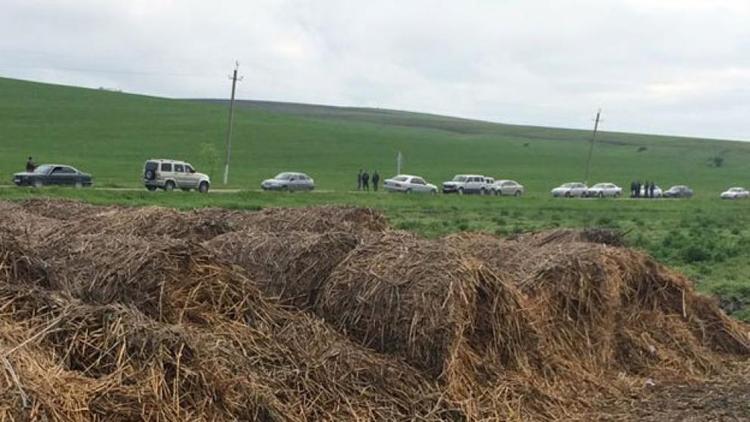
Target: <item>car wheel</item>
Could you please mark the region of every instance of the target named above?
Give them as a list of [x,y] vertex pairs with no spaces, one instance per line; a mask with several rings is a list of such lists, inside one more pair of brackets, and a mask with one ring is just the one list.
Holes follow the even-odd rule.
[[480,191],[480,195],[486,195],[486,190],[483,188],[481,188]]
[[602,192],[601,191],[598,195],[599,198],[604,198],[604,193]]
[[464,193],[464,192],[463,188],[459,188],[457,191],[459,195],[463,195]]
[[81,189],[83,186],[84,185],[80,182],[76,182],[74,186],[77,189]]
[[166,192],[167,191],[173,191],[175,188],[175,183],[172,181],[167,181],[164,188]]
[[565,198],[569,198],[571,197],[571,193],[569,192],[565,192],[564,196]]
[[523,194],[522,193],[519,189],[519,191],[516,191],[514,194],[514,196],[519,197]]
[[205,182],[201,182],[199,185],[198,191],[201,193],[207,193],[209,189],[209,185],[208,183],[204,181]]
[[436,195],[437,194],[437,190],[435,189],[434,188],[431,192],[432,195]]
[[41,180],[36,180],[33,182],[33,186],[36,188],[40,188],[44,185],[43,184]]
[[156,191],[157,187],[155,186],[148,186],[146,187],[148,191],[152,192]]
[[410,194],[412,192],[411,188],[407,188],[405,191],[406,194]]

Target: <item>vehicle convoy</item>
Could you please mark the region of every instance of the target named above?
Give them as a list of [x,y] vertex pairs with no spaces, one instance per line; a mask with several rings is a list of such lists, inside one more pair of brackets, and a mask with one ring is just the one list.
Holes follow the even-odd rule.
[[573,197],[584,197],[586,194],[588,188],[586,184],[582,183],[574,182],[566,183],[552,190],[551,193],[554,197],[564,197],[568,198]]
[[733,187],[720,194],[721,199],[744,199],[750,197],[750,191],[742,187]]
[[177,188],[187,191],[195,189],[202,193],[208,192],[211,183],[209,176],[195,171],[193,166],[188,162],[166,159],[150,159],[145,162],[143,175],[144,184],[149,191],[154,191],[158,189],[162,189],[166,191],[172,191]]
[[609,197],[616,198],[622,195],[622,188],[612,183],[598,183],[591,187],[586,190],[585,197],[596,197],[600,198]]
[[677,185],[669,188],[667,191],[663,192],[663,197],[668,198],[689,198],[693,196],[693,190],[688,187],[684,185]]
[[486,194],[490,193],[492,183],[488,183],[488,180],[494,180],[491,178],[487,178],[481,175],[457,175],[450,181],[444,182],[442,185],[442,192],[445,193],[472,194]]
[[84,187],[90,187],[93,183],[91,174],[84,173],[69,165],[53,164],[42,164],[35,168],[33,172],[21,172],[13,174],[13,182],[18,186],[29,186],[40,187],[50,185]]
[[391,192],[414,193],[428,193],[437,194],[437,188],[435,185],[427,183],[424,179],[418,176],[408,175],[398,175],[385,180],[383,186],[386,191]]
[[261,188],[265,191],[312,191],[315,187],[314,180],[305,173],[295,172],[281,172],[273,178],[264,180],[261,184]]
[[494,195],[503,196],[515,196],[517,197],[523,195],[525,191],[524,186],[513,180],[498,180],[493,183],[491,187],[491,191]]

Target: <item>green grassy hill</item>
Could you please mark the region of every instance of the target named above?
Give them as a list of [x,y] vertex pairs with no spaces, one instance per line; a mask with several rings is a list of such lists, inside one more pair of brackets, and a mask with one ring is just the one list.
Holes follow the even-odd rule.
[[[303,170],[315,178],[321,190],[350,190],[355,184],[358,168],[378,169],[384,177],[394,174],[396,152],[403,151],[406,172],[423,175],[436,185],[462,171],[518,179],[533,193],[543,195],[560,182],[582,180],[590,133],[586,131],[508,125],[416,113],[374,109],[330,107],[280,103],[241,101],[237,107],[230,188],[257,188],[260,180],[283,170]],[[186,159],[206,172],[213,173],[216,187],[221,173],[227,117],[226,103],[219,101],[175,100],[6,79],[0,80],[0,174],[8,181],[12,172],[22,169],[26,156],[33,155],[37,162],[67,162],[92,173],[98,186],[139,186],[142,162],[151,157]],[[750,184],[750,143],[744,143],[602,132],[595,150],[591,181],[612,181],[627,187],[633,178],[655,180],[663,186],[680,183],[692,184],[700,195],[713,196],[729,185]],[[707,160],[719,154],[726,159],[722,168],[710,167]]]

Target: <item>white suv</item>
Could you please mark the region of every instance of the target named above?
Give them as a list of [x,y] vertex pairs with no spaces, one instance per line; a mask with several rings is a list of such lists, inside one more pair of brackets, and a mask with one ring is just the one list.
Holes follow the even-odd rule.
[[196,172],[191,164],[186,162],[166,159],[149,159],[144,166],[144,184],[149,191],[154,191],[159,188],[169,191],[179,188],[185,191],[195,189],[202,193],[208,192],[210,185],[210,178],[205,174]]
[[489,185],[485,176],[477,175],[456,175],[453,180],[443,183],[442,188],[443,193],[456,193],[460,194],[479,193],[484,194],[489,192],[491,183]]

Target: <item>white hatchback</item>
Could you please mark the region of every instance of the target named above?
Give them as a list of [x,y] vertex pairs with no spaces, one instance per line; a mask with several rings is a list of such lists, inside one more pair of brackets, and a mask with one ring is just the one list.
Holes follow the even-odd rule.
[[732,187],[726,191],[721,194],[721,199],[742,199],[750,197],[750,191],[744,188],[740,187]]
[[492,192],[496,195],[515,196],[517,197],[523,195],[524,191],[524,186],[513,180],[499,180],[494,182],[492,186]]
[[435,185],[427,183],[424,179],[418,176],[406,175],[399,175],[385,180],[383,186],[385,190],[391,192],[414,193],[428,193],[437,194],[437,188]]

